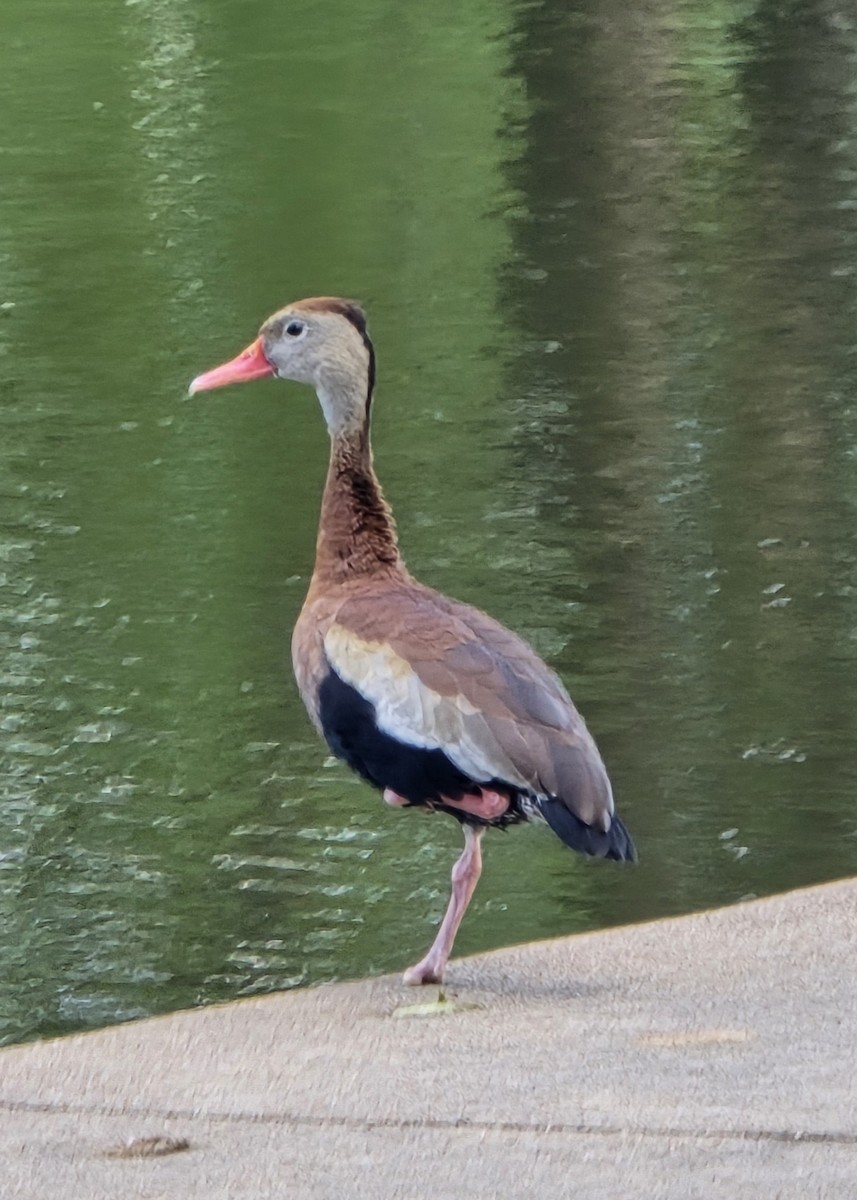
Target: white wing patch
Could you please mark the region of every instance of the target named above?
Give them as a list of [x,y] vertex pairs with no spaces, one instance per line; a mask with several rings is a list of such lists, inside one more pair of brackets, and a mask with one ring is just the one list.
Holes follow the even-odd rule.
[[528,789],[532,784],[524,779],[498,744],[482,714],[463,695],[443,696],[423,684],[409,663],[386,643],[362,639],[346,628],[334,622],[324,636],[324,652],[330,664],[343,681],[355,688],[374,707],[378,728],[400,741],[419,748],[442,750],[458,769],[478,783],[498,779]]

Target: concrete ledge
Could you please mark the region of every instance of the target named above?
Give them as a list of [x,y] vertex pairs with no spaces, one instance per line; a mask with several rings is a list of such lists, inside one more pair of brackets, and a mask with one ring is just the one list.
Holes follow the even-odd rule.
[[[243,1001],[0,1052],[0,1144],[5,1162],[3,1200],[234,1197],[529,1197],[535,1194],[619,1200],[630,1192],[663,1198],[857,1197],[857,881],[847,881],[692,916],[514,948],[452,963],[447,993],[461,1008],[434,1016],[395,1017],[396,1008],[434,998],[437,990],[412,991],[390,977]],[[130,1140],[166,1136],[187,1140],[187,1148],[156,1157],[112,1156]]]

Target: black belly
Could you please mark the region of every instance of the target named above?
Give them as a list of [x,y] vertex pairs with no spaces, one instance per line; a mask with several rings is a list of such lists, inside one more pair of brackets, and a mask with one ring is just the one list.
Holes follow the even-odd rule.
[[536,809],[561,840],[577,851],[592,856],[632,860],[636,858],[635,849],[622,821],[615,815],[608,833],[587,825],[559,798],[528,794],[529,808],[521,808],[519,789],[501,780],[476,781],[461,772],[440,749],[421,749],[398,740],[377,728],[374,706],[330,669],[319,689],[318,710],[324,736],[333,754],[342,759],[367,782],[381,790],[389,788],[414,805],[432,804],[465,823],[484,824],[479,819],[443,804],[442,798],[456,799],[483,786],[504,791],[510,798],[509,811],[490,823],[503,828],[529,818]]
[[442,750],[418,748],[403,742],[377,728],[374,706],[330,669],[320,687],[318,711],[325,739],[333,754],[342,759],[365,780],[380,790],[389,788],[413,804],[437,802],[444,796],[454,799],[478,785],[455,766]]

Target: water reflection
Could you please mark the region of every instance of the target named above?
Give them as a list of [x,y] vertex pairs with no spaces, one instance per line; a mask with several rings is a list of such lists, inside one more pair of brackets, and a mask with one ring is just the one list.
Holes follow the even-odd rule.
[[411,567],[429,582],[486,607],[525,633],[566,676],[601,742],[644,859],[634,872],[580,862],[534,830],[494,838],[460,952],[731,900],[856,870],[853,733],[855,650],[853,254],[855,229],[853,26],[832,8],[690,4],[652,11],[594,3],[522,5],[484,0],[466,10],[332,3],[303,10],[300,42],[269,0],[236,6],[153,0],[87,13],[90,24],[45,18],[45,4],[10,0],[16,52],[0,79],[0,104],[30,117],[4,123],[9,170],[0,177],[0,525],[0,640],[3,644],[0,807],[0,1039],[52,1033],[184,1005],[397,967],[424,946],[442,910],[459,831],[435,819],[388,812],[315,743],[289,678],[287,641],[309,572],[326,443],[311,397],[273,384],[188,405],[179,398],[188,377],[237,347],[266,312],[291,296],[334,290],[367,299],[381,366],[375,447]]
[[143,219],[149,222],[150,236],[142,251],[145,257],[157,260],[154,266],[173,275],[176,281],[175,302],[191,302],[207,311],[204,281],[200,274],[213,250],[206,236],[206,210],[211,204],[210,139],[206,136],[204,82],[212,67],[198,52],[196,5],[175,0],[134,0],[128,6],[124,39],[132,85],[129,96],[141,113],[131,121],[141,169],[134,188],[143,207]]
[[[521,315],[556,351],[539,362],[535,400],[545,417],[535,418],[528,390],[519,450],[541,482],[545,509],[586,557],[580,566],[582,619],[600,626],[607,651],[596,659],[596,724],[610,725],[605,741],[632,824],[642,804],[654,843],[646,849],[650,868],[627,887],[632,905],[659,890],[661,904],[680,908],[708,898],[727,898],[854,869],[846,786],[838,818],[820,821],[818,796],[829,796],[831,760],[854,778],[841,717],[853,708],[852,613],[840,600],[851,593],[854,555],[847,517],[854,497],[854,473],[832,467],[850,448],[852,351],[849,250],[854,230],[853,178],[837,160],[849,151],[853,85],[847,72],[819,67],[831,58],[854,59],[854,31],[833,17],[816,17],[799,31],[779,6],[761,7],[751,20],[647,20],[544,10],[521,44],[521,68],[540,86],[518,177],[532,188],[517,240],[528,275],[515,271],[508,287]],[[748,845],[740,856],[717,832],[739,823]],[[811,84],[795,89],[789,60],[798,59]],[[555,84],[558,69],[572,89],[568,99]],[[786,825],[796,839],[786,851],[780,835]],[[574,406],[575,428],[557,399]]]

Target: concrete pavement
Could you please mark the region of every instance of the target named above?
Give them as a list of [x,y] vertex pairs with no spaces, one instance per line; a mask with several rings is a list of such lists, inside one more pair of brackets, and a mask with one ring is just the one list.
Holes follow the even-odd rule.
[[[631,1194],[665,1200],[857,1198],[857,879],[696,915],[518,947],[451,963],[446,991],[454,1006],[434,1016],[398,1015],[396,1010],[433,999],[437,989],[408,990],[392,977],[294,992],[178,1014],[0,1052],[0,1200],[295,1198],[503,1198],[540,1196],[619,1200]],[[140,1140],[176,1138],[174,1153],[146,1154],[170,1146]]]

